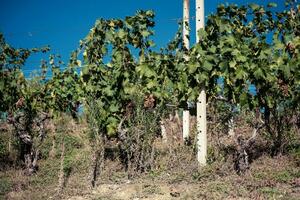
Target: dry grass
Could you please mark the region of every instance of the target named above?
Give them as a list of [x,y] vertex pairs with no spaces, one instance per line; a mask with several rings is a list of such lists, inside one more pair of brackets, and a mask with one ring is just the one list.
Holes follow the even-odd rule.
[[[193,139],[195,133],[192,133],[192,141],[191,146],[186,146],[174,136],[166,145],[159,138],[155,142],[155,159],[152,170],[140,174],[128,180],[128,175],[117,156],[109,157],[105,160],[104,169],[100,175],[96,187],[92,191],[89,186],[88,175],[90,163],[91,150],[86,132],[86,127],[84,123],[77,124],[71,121],[71,123],[60,123],[60,131],[53,133],[46,140],[43,152],[49,154],[53,144],[53,139],[56,139],[55,157],[43,156],[39,163],[40,168],[37,174],[30,177],[24,176],[20,168],[13,168],[0,172],[0,198],[13,199],[70,199],[74,200],[93,199],[151,199],[155,200],[182,199],[300,199],[300,171],[298,154],[270,157],[265,150],[265,143],[258,141],[255,146],[260,148],[261,152],[255,156],[248,171],[244,174],[238,175],[234,172],[232,154],[234,143],[226,134],[219,132],[213,132],[209,135],[210,147],[210,163],[207,167],[199,168],[197,164]],[[66,167],[70,167],[70,173],[65,181],[65,186],[61,194],[57,197],[56,192],[58,182],[60,163],[60,140],[62,136],[60,132],[64,132],[66,147]],[[240,124],[237,133],[242,134],[246,137],[251,133],[251,129],[245,124]],[[118,149],[114,147],[112,141],[110,151],[117,153]],[[178,126],[175,123],[174,127],[167,127],[174,132]]]

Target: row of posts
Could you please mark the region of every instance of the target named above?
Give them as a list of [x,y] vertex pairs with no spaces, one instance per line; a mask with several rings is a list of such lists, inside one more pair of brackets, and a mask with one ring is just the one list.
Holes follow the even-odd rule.
[[[206,103],[206,92],[204,84],[200,89],[196,104],[197,112],[196,122],[197,124],[197,159],[200,166],[206,166],[207,148],[207,138]],[[189,38],[190,32],[189,27],[190,11],[189,13],[190,7],[190,0],[183,0],[183,43],[185,48],[188,49],[190,44]],[[204,0],[196,0],[196,42],[198,43],[200,40],[198,33],[199,29],[204,29],[205,22],[204,13]],[[189,131],[190,121],[190,116],[188,103],[187,102],[183,112],[183,140],[188,140],[190,135]],[[190,57],[186,56],[186,61]]]

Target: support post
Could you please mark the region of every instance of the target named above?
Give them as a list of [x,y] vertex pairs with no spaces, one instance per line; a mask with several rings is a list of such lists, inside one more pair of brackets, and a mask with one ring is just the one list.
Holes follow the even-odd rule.
[[[202,85],[201,88],[200,93],[197,100],[197,159],[199,163],[200,166],[205,166],[206,164],[207,150],[207,129],[206,108],[206,92],[205,85]],[[199,42],[200,40],[198,33],[199,29],[204,29],[205,20],[204,22],[204,0],[196,0],[196,41]]]
[[[189,14],[190,4],[189,0],[183,0],[183,44],[186,49],[189,49],[189,36],[190,32],[189,27]],[[183,113],[183,142],[187,141],[189,138],[189,134],[190,116],[189,110],[187,104],[184,108]],[[187,60],[189,59],[187,55],[185,58]]]

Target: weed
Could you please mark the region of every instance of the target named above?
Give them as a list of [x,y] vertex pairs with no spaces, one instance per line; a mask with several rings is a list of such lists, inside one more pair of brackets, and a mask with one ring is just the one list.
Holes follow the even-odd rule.
[[263,180],[269,177],[268,172],[262,171],[264,172],[257,171],[259,172],[255,172],[253,176],[254,176],[255,179],[259,180]]
[[122,136],[120,135],[121,141],[122,139],[121,151],[124,152],[123,158],[125,165],[128,170],[129,176],[133,176],[139,173],[150,170],[153,166],[155,153],[154,144],[155,139],[158,134],[160,130],[159,126],[158,126],[160,118],[160,112],[159,108],[153,108],[149,110],[144,108],[143,103],[144,99],[137,97],[134,102],[135,108],[132,113],[130,117],[125,121],[127,129]]
[[294,160],[294,161],[297,165],[298,166],[300,167],[300,144],[297,144],[289,146],[288,150],[291,156]]
[[4,198],[4,197],[6,194],[7,193],[11,190],[12,187],[12,183],[10,179],[8,178],[10,177],[0,177],[0,199]]
[[162,170],[150,170],[149,173],[148,173],[151,178],[154,179],[160,176],[163,172]]
[[40,169],[37,174],[33,175],[31,179],[30,184],[33,186],[44,187],[57,183],[58,179],[58,173],[59,169],[60,161],[59,159],[47,159],[49,160],[44,160],[40,162]]
[[278,195],[282,194],[277,188],[271,187],[263,187],[258,190],[261,194],[262,193],[265,194],[270,197],[280,196]]
[[293,178],[292,173],[291,175],[290,171],[286,170],[282,171],[281,171],[277,173],[276,173],[273,175],[275,180],[279,182],[286,183],[292,180]]

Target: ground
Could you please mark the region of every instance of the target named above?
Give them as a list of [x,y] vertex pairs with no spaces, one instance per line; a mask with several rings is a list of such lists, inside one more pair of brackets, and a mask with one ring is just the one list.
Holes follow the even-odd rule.
[[[241,176],[228,170],[231,166],[210,166],[201,170],[187,169],[191,174],[178,171],[173,173],[145,174],[131,180],[128,180],[124,174],[119,172],[112,175],[109,179],[105,178],[99,181],[94,189],[88,188],[86,184],[87,177],[74,174],[70,177],[62,194],[57,197],[56,190],[56,184],[52,184],[51,178],[49,174],[40,175],[45,177],[24,177],[20,171],[1,173],[2,185],[6,178],[7,182],[12,175],[15,180],[12,184],[13,189],[5,195],[5,199],[55,199],[59,198],[67,200],[104,199],[110,200],[125,199],[151,199],[155,200],[182,199],[290,199],[300,199],[300,170],[290,158],[286,156],[271,158],[267,156],[263,156],[251,164],[251,169]],[[108,169],[103,173],[108,174]]]
[[175,176],[167,181],[152,179],[154,180],[148,180],[144,178],[129,182],[110,184],[101,184],[94,189],[90,194],[78,196],[73,196],[65,198],[70,200],[93,199],[149,199],[158,200],[181,199],[290,199],[300,199],[300,172],[299,168],[294,168],[288,164],[290,164],[287,157],[282,157],[274,159],[263,157],[254,163],[251,170],[242,176],[234,174],[222,174],[222,170],[219,171],[220,174],[210,177],[208,173],[202,177],[197,177],[196,180],[189,181],[182,177],[182,180],[177,180]]
[[[97,180],[96,186],[91,189],[90,174],[91,148],[87,139],[86,129],[72,124],[72,130],[66,128],[56,129],[55,137],[49,134],[42,148],[42,156],[39,162],[39,169],[37,173],[31,176],[24,175],[22,165],[12,162],[7,166],[3,165],[0,174],[0,199],[23,200],[61,199],[68,200],[85,200],[90,199],[95,200],[99,199],[116,200],[140,200],[197,199],[281,199],[292,200],[300,199],[300,151],[299,144],[290,151],[271,158],[268,152],[261,149],[251,162],[250,167],[245,173],[239,174],[234,170],[233,157],[229,148],[227,156],[222,155],[212,147],[209,148],[209,164],[205,167],[199,167],[195,158],[195,152],[193,146],[178,145],[181,141],[165,145],[158,139],[156,157],[151,170],[129,177],[120,160],[113,158],[107,158]],[[61,145],[62,137],[64,138],[65,148],[64,168],[65,178],[61,188],[59,188],[59,179],[61,171]],[[219,138],[219,143],[224,144],[228,140],[228,136]],[[67,133],[61,134],[60,129]]]

